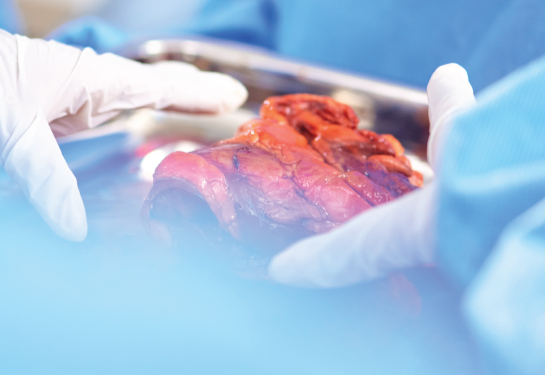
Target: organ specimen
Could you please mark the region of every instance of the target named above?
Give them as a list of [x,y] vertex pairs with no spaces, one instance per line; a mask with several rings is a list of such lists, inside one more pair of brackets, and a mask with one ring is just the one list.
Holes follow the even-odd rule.
[[297,240],[311,235],[328,231],[366,210],[394,199],[422,185],[422,175],[412,169],[400,143],[392,135],[379,135],[371,131],[357,129],[359,120],[351,108],[328,97],[304,94],[268,98],[262,105],[259,118],[241,125],[234,137],[190,153],[175,152],[165,158],[157,168],[154,177],[154,184],[142,209],[143,222],[151,233],[172,240],[173,233],[179,243],[196,236],[210,243],[217,249],[237,243],[266,255],[271,255]]

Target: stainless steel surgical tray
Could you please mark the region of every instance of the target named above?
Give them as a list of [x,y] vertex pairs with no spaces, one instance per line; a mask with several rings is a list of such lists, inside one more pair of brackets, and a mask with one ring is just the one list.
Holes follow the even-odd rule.
[[203,40],[154,40],[128,48],[122,52],[125,56],[147,63],[169,60],[184,61],[195,65],[202,70],[222,72],[233,76],[240,80],[249,89],[249,99],[244,108],[256,111],[265,98],[275,95],[294,93],[311,93],[330,96],[353,107],[357,112],[361,120],[360,126],[382,133],[389,133],[395,135],[407,149],[425,158],[425,147],[428,135],[427,98],[426,93],[421,90],[366,77],[320,67],[306,63],[285,58],[262,49],[234,43],[205,39]]

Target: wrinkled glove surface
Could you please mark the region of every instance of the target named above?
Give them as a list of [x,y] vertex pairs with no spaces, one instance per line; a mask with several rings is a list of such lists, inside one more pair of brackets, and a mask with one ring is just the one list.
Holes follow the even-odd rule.
[[245,101],[247,93],[242,84],[230,77],[221,74],[201,72],[191,65],[174,62],[168,62],[152,65],[145,65],[110,54],[98,55],[91,49],[81,50],[52,41],[33,40],[0,30],[0,148],[0,161],[9,175],[19,184],[28,199],[55,233],[69,240],[80,241],[86,237],[87,227],[85,211],[75,178],[63,158],[55,138],[97,126],[116,115],[122,110],[142,107],[197,113],[219,113],[235,109]]
[[[383,276],[396,269],[431,263],[434,258],[434,223],[437,203],[436,194],[437,180],[427,187],[363,213],[336,230],[298,242],[273,259],[269,268],[270,276],[277,281],[293,285],[311,287],[339,287]],[[431,126],[431,133],[428,150],[432,165],[437,173],[437,166],[442,156],[442,149],[448,135],[452,119],[475,104],[473,92],[464,69],[455,63],[439,67],[432,77],[428,86],[429,107]]]

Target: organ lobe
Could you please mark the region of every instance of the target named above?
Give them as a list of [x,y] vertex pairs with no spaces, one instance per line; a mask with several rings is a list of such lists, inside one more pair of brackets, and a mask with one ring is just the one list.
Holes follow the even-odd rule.
[[268,98],[260,110],[261,119],[253,120],[240,127],[234,137],[191,153],[175,152],[164,159],[155,172],[154,185],[142,209],[145,225],[149,229],[162,222],[164,234],[178,225],[190,224],[209,230],[204,236],[213,237],[226,232],[238,241],[267,253],[273,253],[306,236],[327,231],[341,224],[361,212],[411,191],[422,184],[422,176],[413,171],[408,160],[403,155],[404,149],[394,137],[356,129],[359,121],[352,109],[327,97],[304,94]]

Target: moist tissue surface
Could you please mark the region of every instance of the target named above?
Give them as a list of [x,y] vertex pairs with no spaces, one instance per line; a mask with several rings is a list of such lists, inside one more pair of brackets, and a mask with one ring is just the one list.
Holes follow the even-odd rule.
[[422,185],[422,176],[413,170],[400,143],[392,135],[379,135],[371,131],[357,129],[359,120],[351,108],[328,97],[304,94],[268,98],[262,106],[259,119],[241,125],[234,137],[190,153],[174,152],[163,160],[154,173],[154,184],[142,209],[143,222],[149,232],[167,242],[178,241],[207,242],[213,249],[238,252],[243,248],[251,248],[262,255],[271,255],[297,240],[313,234],[326,232],[368,209],[396,198]]

